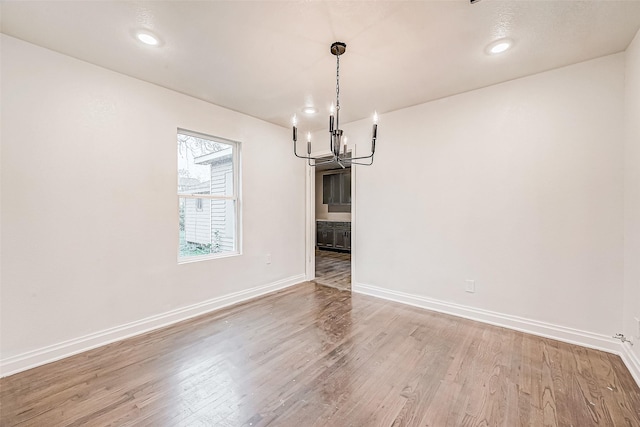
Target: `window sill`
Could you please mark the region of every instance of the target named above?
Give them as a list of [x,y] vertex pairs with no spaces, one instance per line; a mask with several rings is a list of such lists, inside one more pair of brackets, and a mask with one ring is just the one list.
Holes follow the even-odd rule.
[[212,254],[206,255],[196,256],[185,258],[178,258],[178,264],[187,264],[202,261],[212,260],[233,257],[238,256],[242,254],[241,252],[227,252],[229,253],[217,254]]

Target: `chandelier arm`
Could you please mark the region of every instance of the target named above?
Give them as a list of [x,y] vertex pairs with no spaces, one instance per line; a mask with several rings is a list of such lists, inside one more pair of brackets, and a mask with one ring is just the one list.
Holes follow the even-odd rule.
[[[296,157],[304,159],[312,160],[317,161],[322,159],[322,157],[315,157],[305,156],[301,156],[296,153],[294,153]],[[329,163],[331,162],[333,161],[329,161]],[[321,164],[323,163],[319,163],[317,164]]]
[[369,159],[374,157],[374,154],[371,154],[367,156],[353,157],[352,159],[354,160]]
[[322,157],[313,157],[301,156],[296,154],[296,158],[297,157],[302,159],[313,160],[317,163],[309,165],[312,166],[318,166],[327,163],[331,163],[335,162],[335,160],[323,161],[319,161],[324,158]]
[[326,164],[334,163],[336,161],[332,159],[330,160],[328,160],[318,161],[323,158],[311,158],[315,161],[314,162],[312,165],[309,159],[309,166],[313,167],[320,166]]
[[373,164],[373,157],[371,157],[371,161],[367,163],[357,162],[350,162],[347,164],[352,165],[366,165],[368,166]]
[[296,143],[294,140],[294,155],[299,158],[311,160],[319,160],[323,158],[321,157],[316,157],[306,156],[302,156],[297,153],[296,147]]
[[318,159],[318,158],[303,156],[301,156],[297,154],[294,155],[297,157],[303,159],[307,159],[314,160]]
[[367,159],[372,158],[374,157],[374,153],[369,154],[371,155],[365,156],[356,157],[352,157],[350,158],[354,160]]
[[[309,166],[313,167],[325,164],[332,163],[337,161],[335,157],[331,158],[330,160],[326,160],[326,157],[321,157],[303,156],[299,155],[296,150],[296,145],[294,141],[294,155],[299,158],[306,159],[308,160]],[[311,164],[311,160],[314,160],[314,164]]]
[[[336,162],[337,161],[333,158],[329,159],[331,160],[323,160],[319,162],[317,160],[316,163],[315,162],[314,166],[318,166],[320,165],[332,163]],[[323,158],[318,158],[321,159]]]

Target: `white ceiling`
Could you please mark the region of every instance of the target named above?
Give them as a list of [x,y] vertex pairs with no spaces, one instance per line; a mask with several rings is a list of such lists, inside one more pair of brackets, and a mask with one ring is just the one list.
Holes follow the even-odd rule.
[[[466,0],[434,1],[198,1],[2,1],[1,5],[1,31],[8,35],[277,124],[289,126],[293,113],[297,113],[302,129],[327,127],[328,107],[335,98],[335,57],[329,53],[329,45],[337,40],[347,43],[347,51],[341,58],[341,121],[352,121],[372,115],[374,109],[382,113],[550,69],[625,50],[640,26],[640,1],[507,1],[483,0],[473,5]],[[511,50],[501,55],[487,56],[485,49],[489,42],[507,36],[516,42]],[[163,39],[162,47],[144,46],[132,36],[137,29],[149,29]],[[300,111],[307,103],[320,109],[314,118],[306,116]]]

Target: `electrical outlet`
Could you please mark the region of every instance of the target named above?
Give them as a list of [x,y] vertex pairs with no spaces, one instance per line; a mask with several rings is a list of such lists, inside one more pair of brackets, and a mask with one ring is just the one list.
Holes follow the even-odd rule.
[[267,253],[266,256],[266,264],[271,264],[272,260],[272,257],[270,253]]
[[640,318],[636,318],[638,317],[634,318],[635,322],[635,335],[637,339],[640,339]]
[[475,280],[471,280],[467,279],[469,280],[465,280],[465,291],[471,293],[475,293]]

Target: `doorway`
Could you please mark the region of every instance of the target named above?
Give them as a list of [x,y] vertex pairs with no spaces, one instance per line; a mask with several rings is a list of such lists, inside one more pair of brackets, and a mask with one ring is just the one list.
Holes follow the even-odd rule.
[[313,223],[313,252],[315,259],[314,266],[314,281],[319,284],[343,290],[351,290],[352,277],[353,219],[352,187],[354,186],[352,171],[350,167],[342,167],[336,163],[328,163],[311,170],[314,197],[312,205]]

